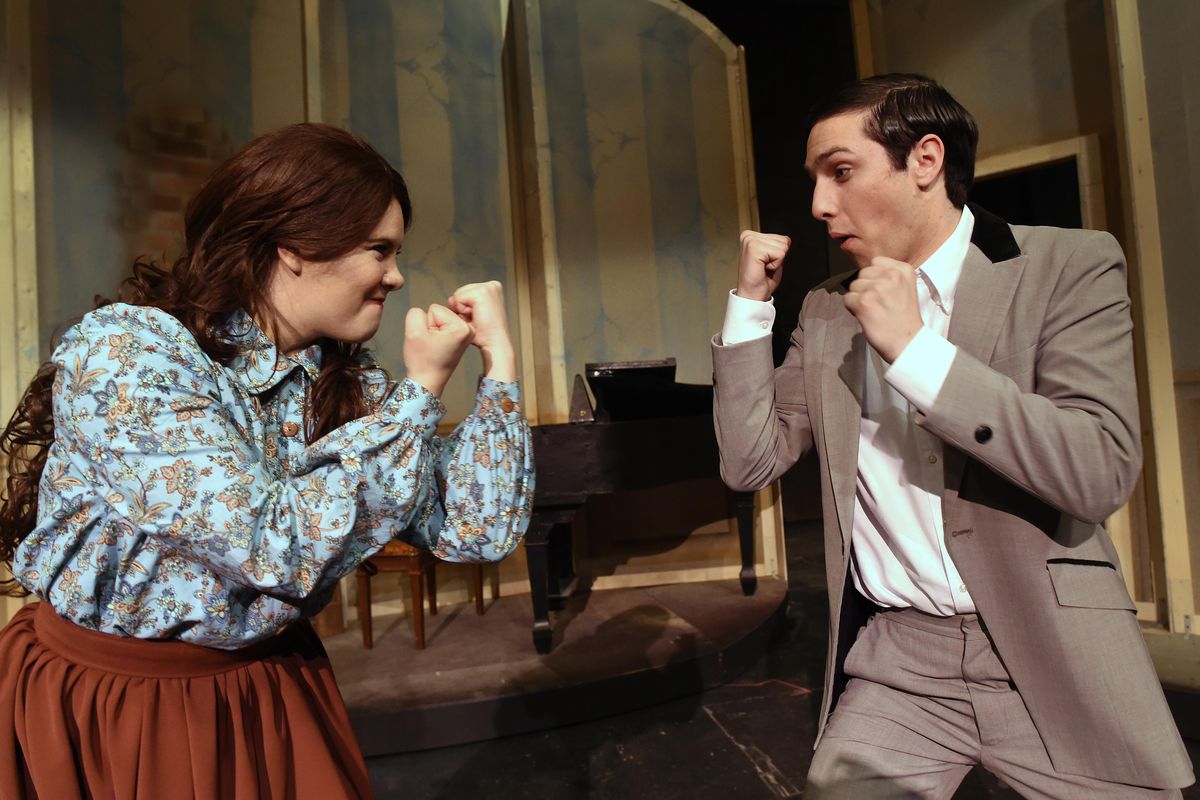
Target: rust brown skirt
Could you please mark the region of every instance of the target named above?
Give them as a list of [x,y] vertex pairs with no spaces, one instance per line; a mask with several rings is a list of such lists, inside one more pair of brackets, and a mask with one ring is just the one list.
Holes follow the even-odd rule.
[[153,798],[355,798],[372,796],[366,769],[323,646],[307,624],[260,644],[237,651],[222,651],[186,643],[138,640],[90,631],[58,617],[48,603],[27,604],[0,634],[0,799],[39,798],[46,800]]

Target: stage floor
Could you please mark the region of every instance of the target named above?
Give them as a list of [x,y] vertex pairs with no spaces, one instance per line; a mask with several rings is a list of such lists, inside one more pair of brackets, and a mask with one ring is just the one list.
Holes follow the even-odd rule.
[[[495,800],[627,800],[635,797],[662,800],[770,800],[802,796],[814,741],[825,664],[828,624],[821,523],[813,521],[788,525],[786,546],[791,583],[787,613],[768,650],[738,677],[705,691],[627,713],[567,727],[439,749],[372,757],[367,762],[378,797],[405,800],[458,800],[477,796]],[[1018,800],[1020,796],[977,767],[955,795],[956,800]],[[1188,741],[1187,746],[1200,773],[1200,742]],[[1200,800],[1200,785],[1183,790],[1183,800]]]
[[569,599],[566,609],[553,614],[554,646],[550,653],[538,656],[532,645],[530,596],[503,597],[488,604],[480,617],[471,604],[443,607],[437,616],[426,616],[426,649],[416,650],[408,616],[375,617],[374,649],[364,650],[357,625],[324,640],[364,753],[369,756],[439,747],[551,727],[614,714],[699,691],[727,681],[764,654],[770,635],[784,616],[786,581],[760,578],[755,596],[744,597],[736,580],[588,592]]

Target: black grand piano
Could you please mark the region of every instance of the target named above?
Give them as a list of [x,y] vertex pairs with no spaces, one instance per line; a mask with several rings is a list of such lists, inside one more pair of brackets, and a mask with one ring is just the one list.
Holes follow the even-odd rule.
[[[675,359],[662,360],[591,363],[586,365],[587,383],[596,399],[594,408],[581,377],[576,375],[568,423],[533,426],[533,445],[537,475],[533,514],[525,541],[534,617],[533,640],[538,653],[550,652],[553,632],[549,617],[550,609],[560,609],[576,584],[569,529],[576,514],[590,496],[650,488],[676,482],[719,475],[718,451],[712,421],[712,386],[675,383]],[[733,493],[741,556],[740,582],[745,596],[755,593],[753,493]]]

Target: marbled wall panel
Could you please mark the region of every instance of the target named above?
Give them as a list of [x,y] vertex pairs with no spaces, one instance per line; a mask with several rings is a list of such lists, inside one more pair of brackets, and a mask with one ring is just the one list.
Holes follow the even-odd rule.
[[[576,34],[582,68],[593,176],[592,212],[596,220],[600,293],[587,298],[589,306],[567,317],[567,325],[586,324],[596,318],[603,320],[603,343],[607,359],[640,359],[661,357],[658,272],[654,258],[654,223],[649,184],[646,101],[643,92],[640,38],[635,34],[645,22],[645,4],[582,2],[577,4],[579,28]],[[562,270],[563,297],[573,297],[570,268]]]
[[[303,82],[298,5],[277,0],[195,0],[165,4],[154,0],[57,0],[38,7],[33,35],[35,52],[39,277],[39,318],[45,341],[61,322],[91,309],[94,294],[112,295],[137,254],[170,260],[182,249],[182,207],[214,165],[258,132],[303,119]],[[255,114],[255,99],[270,97],[267,113]]]
[[345,3],[334,0],[319,3],[319,39],[318,44],[320,108],[315,112],[321,121],[343,127],[348,127],[351,88],[348,45],[349,40],[347,15]]
[[68,317],[89,309],[94,293],[111,291],[124,272],[125,245],[117,223],[121,199],[121,132],[129,103],[123,88],[125,65],[119,0],[61,0],[51,12],[43,7],[35,19],[35,48],[44,48],[46,74],[34,76],[42,95],[34,103],[36,133],[40,146],[35,153],[36,192],[38,201],[39,319],[44,358],[49,356],[48,342],[53,331]]
[[123,85],[129,106],[135,108],[153,108],[196,101],[193,79],[192,37],[190,33],[191,5],[180,6],[149,0],[123,0],[110,5],[120,23],[120,40],[112,45],[119,49],[124,59]]
[[345,126],[366,139],[397,168],[402,168],[395,62],[397,58],[395,37],[396,27],[392,4],[375,0],[347,0],[344,4],[348,81],[349,94],[346,119],[325,119],[330,123]]
[[251,82],[250,93],[251,129],[256,134],[304,120],[305,101],[304,54],[301,9],[295,0],[257,0],[250,20],[250,66]]
[[689,21],[674,15],[661,15],[639,38],[641,52],[643,95],[647,108],[656,111],[646,115],[647,151],[654,155],[649,165],[655,264],[658,274],[657,316],[662,320],[660,338],[663,355],[677,357],[677,379],[685,382],[710,383],[711,369],[710,359],[690,357],[703,350],[697,346],[713,334],[708,328],[708,283],[705,271],[705,246],[702,199],[700,192],[697,136],[686,135],[692,128],[694,106],[690,45],[695,32]]
[[594,169],[582,63],[578,53],[579,25],[576,0],[542,0],[541,21],[548,145],[550,152],[554,223],[560,276],[563,326],[563,349],[568,381],[575,373],[582,373],[584,362],[606,360],[604,317],[595,301],[601,295],[601,273],[599,263],[599,236],[593,202],[596,179]]
[[516,313],[511,252],[512,221],[510,216],[502,68],[503,25],[498,2],[491,5],[491,13],[481,14],[479,0],[447,0],[444,7],[447,56],[443,64],[450,95],[445,105],[449,121],[452,170],[450,174],[455,205],[454,232],[457,238],[456,259],[470,269],[461,271],[455,284],[465,281],[499,280],[508,286],[509,314]]
[[[708,339],[722,327],[727,303],[726,296],[736,283],[741,211],[734,181],[736,166],[734,149],[733,126],[742,122],[732,119],[730,102],[692,102],[692,128],[695,132],[697,184],[701,214],[700,229],[702,244],[703,274],[706,282],[704,339]],[[723,86],[728,79],[728,66],[718,46],[705,36],[695,36],[689,47],[689,62],[691,66],[692,97],[711,96],[714,86]],[[711,383],[710,356],[706,351],[699,358],[699,366],[692,360],[681,373],[681,380]]]
[[707,341],[719,326],[736,256],[737,206],[726,69],[730,56],[690,21],[662,3],[646,1],[546,0],[540,5],[562,294],[567,373],[580,372],[585,362],[676,357],[680,381],[708,383],[712,373]]
[[190,5],[190,31],[192,58],[192,82],[202,107],[218,112],[222,125],[230,140],[240,146],[254,136],[251,91],[253,83],[251,65],[251,20],[257,3],[232,0],[217,3],[210,0],[194,0]]

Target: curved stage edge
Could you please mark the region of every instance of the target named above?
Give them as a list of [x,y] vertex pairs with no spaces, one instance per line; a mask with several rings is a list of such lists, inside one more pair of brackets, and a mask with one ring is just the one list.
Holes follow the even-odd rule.
[[470,604],[443,608],[437,616],[427,616],[427,649],[416,650],[408,616],[375,617],[375,648],[363,650],[358,626],[324,640],[364,755],[369,757],[459,744],[549,728],[617,714],[705,690],[733,679],[766,652],[771,637],[784,618],[787,595],[786,579],[760,578],[755,596],[744,597],[736,580],[587,592],[571,598],[563,610],[553,615],[554,647],[542,656],[533,651],[529,595],[493,600],[479,617]]

